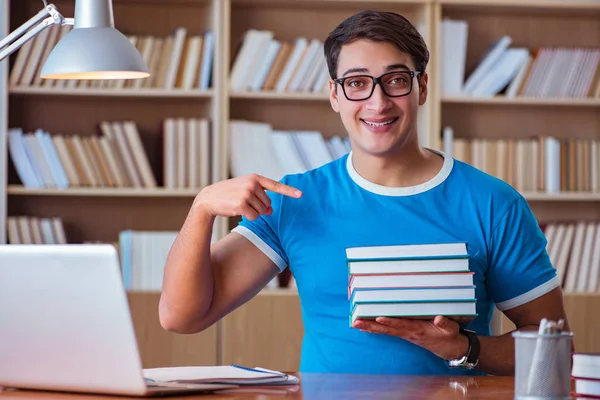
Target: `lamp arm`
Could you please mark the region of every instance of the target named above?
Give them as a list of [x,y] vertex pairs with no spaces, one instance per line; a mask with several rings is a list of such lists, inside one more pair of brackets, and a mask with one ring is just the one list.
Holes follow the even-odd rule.
[[0,41],[0,61],[1,61],[21,47],[26,42],[38,34],[43,30],[52,25],[64,25],[73,24],[73,18],[64,18],[57,10],[53,4],[47,5],[34,16],[27,21],[6,37]]

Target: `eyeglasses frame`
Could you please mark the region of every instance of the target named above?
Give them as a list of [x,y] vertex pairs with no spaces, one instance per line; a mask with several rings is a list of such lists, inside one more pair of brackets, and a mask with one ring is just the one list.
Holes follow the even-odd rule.
[[[386,96],[395,98],[399,97],[403,97],[408,95],[412,92],[413,86],[413,82],[414,78],[420,75],[420,72],[415,70],[402,70],[400,71],[393,71],[387,72],[378,77],[374,77],[369,75],[355,75],[339,78],[333,79],[336,83],[340,85],[345,96],[347,100],[352,101],[363,101],[369,99],[372,95],[378,83]],[[399,95],[391,95],[387,93],[383,84],[382,83],[382,78],[390,74],[399,73],[399,72],[408,73],[410,76],[410,87],[409,91],[405,94]],[[368,96],[358,99],[350,99],[346,93],[344,85],[345,80],[352,78],[357,78],[360,77],[371,78],[373,84],[371,88],[371,91]]]

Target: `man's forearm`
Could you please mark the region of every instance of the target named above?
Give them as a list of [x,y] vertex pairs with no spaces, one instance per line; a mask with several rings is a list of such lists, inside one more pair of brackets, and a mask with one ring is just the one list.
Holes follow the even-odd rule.
[[[498,336],[478,336],[480,343],[480,353],[478,370],[494,375],[514,375],[514,339],[511,332]],[[519,328],[520,331],[527,330],[538,330],[538,325],[531,325]]]

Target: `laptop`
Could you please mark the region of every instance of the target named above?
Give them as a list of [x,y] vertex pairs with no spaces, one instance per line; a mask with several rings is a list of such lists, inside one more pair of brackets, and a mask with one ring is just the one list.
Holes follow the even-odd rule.
[[116,247],[108,244],[69,244],[65,245],[0,245],[0,387],[9,388],[138,396],[142,397],[173,394],[211,392],[238,386],[226,384],[153,383],[143,377],[143,371],[128,303],[122,280]]

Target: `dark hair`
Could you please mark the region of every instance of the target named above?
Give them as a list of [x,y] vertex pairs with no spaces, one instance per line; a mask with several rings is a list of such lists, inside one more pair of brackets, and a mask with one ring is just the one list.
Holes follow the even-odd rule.
[[349,17],[338,25],[328,36],[324,43],[324,51],[331,79],[336,79],[339,54],[342,46],[359,39],[366,39],[378,42],[389,42],[412,57],[416,70],[423,76],[429,60],[429,52],[423,38],[416,28],[403,16],[397,13],[374,10],[365,10]]

